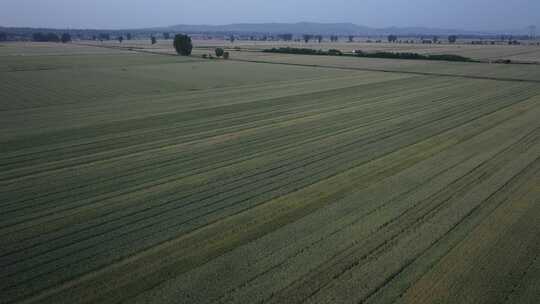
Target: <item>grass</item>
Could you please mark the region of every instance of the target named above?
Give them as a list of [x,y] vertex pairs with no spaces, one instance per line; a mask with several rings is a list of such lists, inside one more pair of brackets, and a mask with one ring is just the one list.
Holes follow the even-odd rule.
[[[490,303],[510,299],[529,300],[537,274],[538,230],[533,220],[538,216],[538,174],[540,150],[540,93],[535,72],[524,66],[501,69],[482,64],[402,61],[364,58],[321,57],[323,67],[310,67],[313,57],[267,54],[263,63],[235,61],[211,61],[108,50],[101,54],[92,47],[30,45],[17,46],[20,53],[33,46],[33,55],[11,61],[12,54],[0,54],[0,98],[0,207],[0,299],[2,303],[114,303],[118,302],[253,303],[347,302],[362,303],[425,302],[461,302]],[[496,288],[482,285],[487,275]],[[524,81],[503,80],[512,76]],[[509,265],[499,264],[504,257]]]

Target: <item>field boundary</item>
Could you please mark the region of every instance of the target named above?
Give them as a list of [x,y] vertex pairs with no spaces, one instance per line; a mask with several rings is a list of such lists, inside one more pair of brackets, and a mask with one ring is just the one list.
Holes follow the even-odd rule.
[[438,73],[429,72],[409,71],[398,70],[382,69],[371,68],[349,67],[344,67],[328,65],[294,63],[278,62],[266,61],[262,60],[240,59],[234,58],[236,59],[229,59],[229,60],[255,63],[276,64],[296,66],[306,67],[327,68],[346,70],[366,71],[373,72],[377,72],[403,74],[407,74],[427,76],[447,77],[467,79],[490,80],[496,81],[515,82],[536,83],[540,83],[540,80],[528,79],[515,78],[499,77],[483,76],[465,75],[454,74]]

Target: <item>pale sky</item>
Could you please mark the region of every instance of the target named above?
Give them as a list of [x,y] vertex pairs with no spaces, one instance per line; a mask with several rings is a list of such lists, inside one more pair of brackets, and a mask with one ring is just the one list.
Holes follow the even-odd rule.
[[0,26],[54,27],[59,28],[136,28],[162,26],[181,24],[214,24],[278,22],[347,22],[374,27],[407,26],[418,26],[478,30],[520,29],[532,24],[540,25],[540,0],[375,0],[226,0],[91,0],[0,0]]

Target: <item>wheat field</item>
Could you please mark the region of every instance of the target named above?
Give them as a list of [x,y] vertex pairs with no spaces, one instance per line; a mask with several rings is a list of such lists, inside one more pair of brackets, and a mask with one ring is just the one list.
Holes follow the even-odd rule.
[[0,46],[0,186],[0,303],[535,303],[540,296],[540,72],[539,66],[501,65],[282,55],[234,51],[229,61],[146,54],[133,51],[75,45],[5,43]]

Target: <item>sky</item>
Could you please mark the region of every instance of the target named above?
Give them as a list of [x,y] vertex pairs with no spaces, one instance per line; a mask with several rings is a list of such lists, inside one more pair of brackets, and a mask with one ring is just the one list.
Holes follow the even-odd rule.
[[181,24],[207,24],[214,25],[234,23],[293,22],[302,21],[332,23],[348,22],[377,28],[395,26],[399,27],[420,26],[451,29],[486,30],[521,29],[533,24],[540,26],[540,0],[343,0],[172,0],[0,0],[0,26],[71,28],[119,29],[154,27]]

